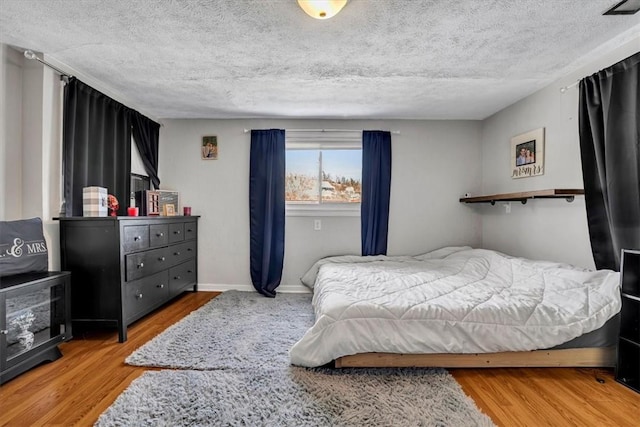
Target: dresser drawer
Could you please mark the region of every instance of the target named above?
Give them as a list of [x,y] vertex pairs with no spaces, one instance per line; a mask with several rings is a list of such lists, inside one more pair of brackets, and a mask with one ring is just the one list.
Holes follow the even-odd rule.
[[184,238],[185,240],[189,240],[196,239],[197,235],[197,224],[195,221],[192,221],[184,223]]
[[169,256],[172,266],[177,265],[189,259],[194,258],[196,254],[197,241],[190,241],[174,245],[168,248],[170,254]]
[[183,291],[185,287],[191,286],[196,284],[196,263],[195,258],[182,264],[175,266],[169,270],[169,292],[171,297],[178,295]]
[[168,243],[169,231],[168,224],[155,224],[149,226],[149,231],[150,247],[164,246]]
[[123,229],[122,246],[125,253],[148,248],[149,246],[149,229],[148,225],[132,225],[130,226],[124,226]]
[[144,277],[169,267],[170,265],[169,248],[159,248],[125,256],[126,268],[126,281],[130,281]]
[[169,294],[168,277],[168,271],[166,270],[148,277],[125,284],[125,294],[123,300],[125,320],[130,321],[137,316],[144,314],[167,299]]
[[169,243],[173,243],[183,241],[184,239],[184,223],[172,223],[170,224],[169,225]]

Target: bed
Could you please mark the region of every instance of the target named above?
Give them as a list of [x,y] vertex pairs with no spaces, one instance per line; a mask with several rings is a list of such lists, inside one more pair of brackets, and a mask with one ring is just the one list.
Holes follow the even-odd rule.
[[321,259],[301,279],[314,293],[312,301],[316,322],[290,350],[291,364],[312,367],[334,363],[336,367],[417,366],[462,367],[541,366],[614,366],[617,314],[620,310],[619,273],[607,270],[593,271],[563,264],[512,257],[498,252],[467,247],[447,247],[418,256],[340,256]]

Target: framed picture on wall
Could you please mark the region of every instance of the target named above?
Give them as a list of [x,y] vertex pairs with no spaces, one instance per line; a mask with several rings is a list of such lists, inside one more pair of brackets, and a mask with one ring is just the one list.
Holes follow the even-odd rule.
[[202,136],[201,153],[201,158],[205,160],[216,160],[218,157],[218,147],[217,136]]
[[544,174],[544,128],[540,128],[513,137],[511,138],[510,151],[511,175],[513,179],[537,176]]

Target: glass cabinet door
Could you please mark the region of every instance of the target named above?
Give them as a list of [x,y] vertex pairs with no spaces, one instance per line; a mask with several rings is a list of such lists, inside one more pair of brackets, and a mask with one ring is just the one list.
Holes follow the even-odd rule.
[[39,286],[13,290],[5,293],[4,297],[4,317],[3,326],[5,342],[0,344],[4,344],[4,359],[7,367],[20,362],[29,351],[53,340],[60,340],[65,331],[65,289],[63,281],[50,281]]

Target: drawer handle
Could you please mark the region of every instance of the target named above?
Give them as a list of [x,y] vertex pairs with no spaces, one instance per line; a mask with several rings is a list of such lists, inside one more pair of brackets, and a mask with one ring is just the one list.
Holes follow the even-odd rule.
[[191,232],[194,230],[191,229],[187,229],[187,232]]
[[164,235],[164,233],[162,232],[160,232],[155,235],[158,237],[163,237]]
[[161,284],[157,285],[158,288],[163,289],[165,285],[164,284]]
[[142,299],[143,295],[144,294],[140,293],[136,295],[137,300],[138,299]]
[[157,259],[162,262],[163,261],[165,261],[165,257],[163,256]]
[[137,268],[142,268],[144,267],[144,263],[142,262],[140,262],[137,266]]
[[181,255],[181,252],[177,251],[179,252],[175,252],[174,255],[178,256]]
[[176,280],[180,280],[181,278],[181,276],[175,276],[174,279]]
[[187,251],[192,251],[192,249],[190,248],[188,248]]
[[134,236],[134,241],[138,241],[141,240],[141,236]]
[[192,270],[188,270],[187,273],[190,274],[192,273]]
[[0,330],[0,334],[2,335],[6,335],[8,334],[8,330]]

